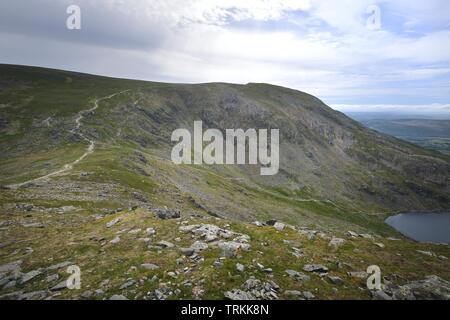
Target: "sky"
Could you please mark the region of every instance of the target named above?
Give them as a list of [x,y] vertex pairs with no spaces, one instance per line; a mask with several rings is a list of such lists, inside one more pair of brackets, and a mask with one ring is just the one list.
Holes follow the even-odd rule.
[[[0,0],[0,63],[31,65],[70,70],[117,77],[169,82],[197,83],[210,82],[230,82],[234,83],[265,82],[297,89],[315,95],[334,108],[344,111],[361,111],[450,112],[450,0],[409,1],[405,0],[161,0]],[[66,10],[71,4],[80,7],[80,29],[67,29],[67,19],[72,17]]]

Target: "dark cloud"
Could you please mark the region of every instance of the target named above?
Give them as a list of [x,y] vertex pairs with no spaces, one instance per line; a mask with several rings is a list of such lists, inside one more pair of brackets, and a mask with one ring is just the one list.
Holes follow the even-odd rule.
[[39,38],[46,38],[72,42],[77,42],[92,45],[126,49],[146,50],[159,46],[168,30],[164,25],[153,23],[142,15],[131,15],[125,11],[115,10],[102,5],[100,1],[89,2],[83,1],[81,5],[82,21],[81,30],[67,30],[66,21],[69,16],[65,11],[72,1],[36,0],[31,1],[21,0],[0,2],[0,31],[4,33],[11,33],[31,36]]

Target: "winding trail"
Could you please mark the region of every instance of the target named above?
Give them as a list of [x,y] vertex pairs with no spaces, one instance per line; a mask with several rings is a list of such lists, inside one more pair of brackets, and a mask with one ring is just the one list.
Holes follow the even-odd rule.
[[82,138],[89,143],[89,145],[86,150],[86,152],[74,161],[70,163],[66,164],[60,169],[43,176],[23,182],[18,184],[8,185],[7,187],[11,189],[16,189],[21,187],[27,184],[40,181],[45,180],[54,176],[57,176],[73,169],[73,166],[77,164],[87,157],[88,155],[93,153],[95,149],[96,141],[88,138],[81,132],[79,131],[81,127],[82,123],[81,121],[85,118],[85,116],[95,111],[99,106],[99,102],[105,100],[110,99],[117,95],[130,91],[131,90],[123,90],[125,91],[118,92],[102,98],[100,98],[94,101],[94,107],[89,109],[80,111],[75,121],[76,127],[69,132],[74,134],[78,134]]

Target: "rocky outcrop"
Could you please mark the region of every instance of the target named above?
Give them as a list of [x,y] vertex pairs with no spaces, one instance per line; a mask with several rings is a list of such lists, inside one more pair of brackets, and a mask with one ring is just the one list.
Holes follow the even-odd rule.
[[181,217],[181,213],[179,210],[169,209],[163,208],[165,209],[156,209],[155,212],[155,216],[160,219],[166,220],[167,219],[177,219]]
[[224,298],[231,300],[273,300],[278,299],[277,291],[281,288],[273,281],[262,282],[261,280],[250,278],[238,289],[233,289],[224,293]]
[[385,286],[384,291],[374,292],[373,295],[375,299],[398,300],[450,300],[450,282],[434,275],[431,275],[422,280],[415,281],[399,286],[394,285],[392,284]]

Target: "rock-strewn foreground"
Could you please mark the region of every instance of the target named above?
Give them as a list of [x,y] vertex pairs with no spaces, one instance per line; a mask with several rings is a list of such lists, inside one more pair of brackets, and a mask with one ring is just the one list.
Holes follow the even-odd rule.
[[[11,211],[7,221],[1,220],[0,299],[242,299],[247,300],[268,299],[450,299],[449,267],[450,248],[446,245],[418,244],[405,239],[387,238],[372,234],[359,234],[353,231],[337,234],[302,227],[296,227],[273,221],[248,223],[236,222],[161,208],[154,210],[136,208],[85,216],[74,207],[47,209],[28,205],[28,213]],[[366,289],[366,271],[368,265],[377,265],[382,269],[382,291]],[[81,268],[81,290],[66,289],[67,266],[76,265]]]

